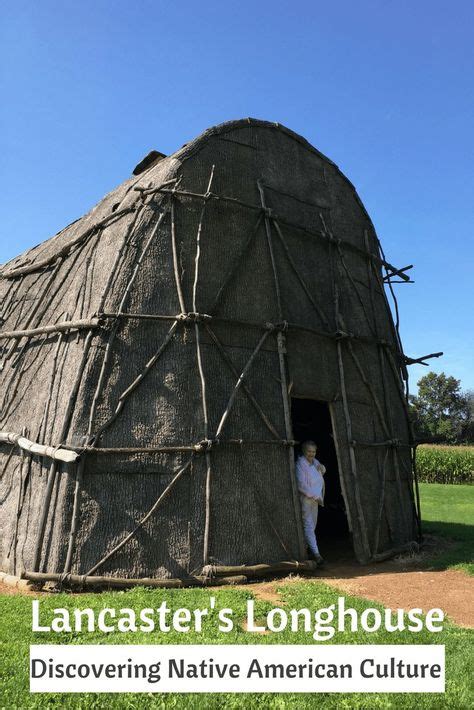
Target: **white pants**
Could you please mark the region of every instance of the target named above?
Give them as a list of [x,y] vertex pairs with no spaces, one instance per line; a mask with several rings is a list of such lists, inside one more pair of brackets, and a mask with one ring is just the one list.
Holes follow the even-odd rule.
[[319,506],[318,502],[303,495],[300,495],[301,505],[302,511],[303,529],[306,542],[311,551],[315,554],[319,554],[319,551],[315,534],[315,530],[317,523]]

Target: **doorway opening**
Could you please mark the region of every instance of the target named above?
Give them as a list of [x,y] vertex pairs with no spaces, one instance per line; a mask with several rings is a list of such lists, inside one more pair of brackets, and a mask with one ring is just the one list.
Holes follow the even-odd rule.
[[291,402],[292,425],[294,439],[300,443],[295,448],[296,458],[302,454],[301,445],[305,440],[313,440],[317,446],[317,459],[326,467],[325,484],[325,497],[324,506],[320,507],[318,515],[317,536],[319,548],[324,558],[330,561],[353,560],[354,556],[344,501],[341,488],[339,470],[330,411],[328,402],[304,398],[292,397]]

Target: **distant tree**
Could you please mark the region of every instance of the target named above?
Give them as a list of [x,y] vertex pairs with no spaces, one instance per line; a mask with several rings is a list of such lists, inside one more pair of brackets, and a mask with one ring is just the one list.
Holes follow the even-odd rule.
[[458,443],[470,439],[473,434],[473,418],[474,398],[472,393],[462,393],[460,381],[444,373],[438,374],[430,372],[418,381],[418,395],[410,397],[411,410],[414,422],[415,432],[418,438],[450,443]]
[[469,390],[464,393],[464,397],[466,398],[469,412],[469,420],[467,424],[464,437],[467,442],[474,443],[474,390]]

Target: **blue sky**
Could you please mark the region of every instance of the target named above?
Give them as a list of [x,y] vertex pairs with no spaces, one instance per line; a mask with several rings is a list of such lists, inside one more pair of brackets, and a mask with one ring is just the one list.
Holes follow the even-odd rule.
[[[431,366],[460,378],[464,389],[474,388],[472,296],[473,253],[474,73],[474,3],[463,0],[402,0],[316,1],[191,2],[103,0],[20,2],[0,2],[1,159],[0,168],[0,263],[45,239],[83,213],[130,174],[135,165],[152,147],[169,154],[210,125],[247,115],[281,122],[299,133],[338,164],[355,185],[374,222],[390,262],[402,266],[413,263],[415,284],[398,286],[404,346],[410,357],[444,349],[446,355]],[[411,367],[412,385],[428,369]]]

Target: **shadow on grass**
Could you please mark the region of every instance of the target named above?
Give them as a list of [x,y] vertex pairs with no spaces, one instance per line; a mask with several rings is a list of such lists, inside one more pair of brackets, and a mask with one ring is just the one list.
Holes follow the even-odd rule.
[[404,571],[441,570],[460,565],[468,573],[474,576],[474,526],[460,523],[454,523],[438,521],[424,521],[422,526],[424,538],[423,545],[419,551],[401,555],[393,559],[378,563],[370,563],[366,565],[359,564],[355,558],[351,541],[349,537],[330,540],[323,538],[321,542],[322,553],[326,561],[325,565],[321,570],[323,577],[352,579],[367,574],[374,575]]
[[428,546],[427,555],[422,565],[435,569],[445,569],[454,565],[471,565],[471,573],[474,573],[474,526],[457,523],[453,523],[436,521],[424,521],[422,527],[424,536],[434,536],[439,539],[439,546],[432,549]]

